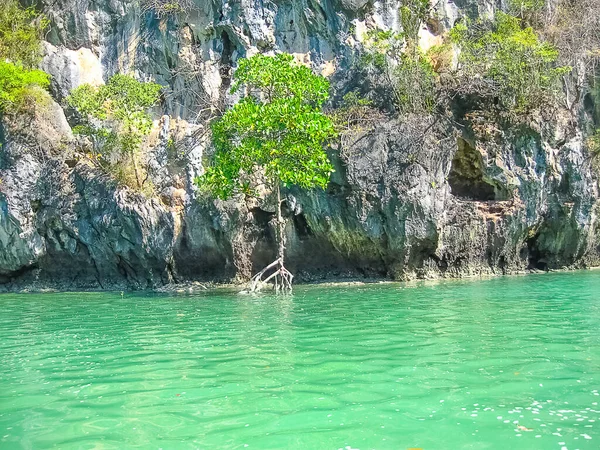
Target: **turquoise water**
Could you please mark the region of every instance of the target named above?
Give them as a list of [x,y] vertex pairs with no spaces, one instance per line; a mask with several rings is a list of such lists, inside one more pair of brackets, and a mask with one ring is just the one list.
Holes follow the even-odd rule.
[[294,449],[599,449],[600,441],[600,272],[590,271],[471,281],[331,287],[297,287],[293,297],[241,296],[214,292],[196,296],[82,293],[33,295],[0,295],[0,449],[8,449],[215,448]]

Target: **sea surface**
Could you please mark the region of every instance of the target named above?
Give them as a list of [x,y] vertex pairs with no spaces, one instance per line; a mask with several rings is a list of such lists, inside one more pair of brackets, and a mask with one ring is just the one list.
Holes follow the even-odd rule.
[[217,291],[193,295],[168,295],[129,293],[0,294],[0,450],[9,449],[355,449],[558,449],[600,449],[600,270],[497,278],[481,280],[328,286],[297,286],[292,296],[246,295]]

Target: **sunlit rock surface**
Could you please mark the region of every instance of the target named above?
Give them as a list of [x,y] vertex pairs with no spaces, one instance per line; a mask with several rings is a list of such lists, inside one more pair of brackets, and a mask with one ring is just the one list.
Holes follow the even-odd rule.
[[[42,67],[53,75],[51,100],[45,113],[28,122],[4,120],[0,157],[0,285],[7,289],[24,287],[95,288],[151,288],[174,282],[244,279],[274,258],[273,200],[267,191],[260,200],[215,201],[195,190],[193,183],[210,151],[206,120],[235,100],[228,92],[237,59],[264,51],[286,51],[331,79],[335,98],[362,82],[352,70],[357,48],[366,31],[377,26],[399,30],[398,2],[358,0],[196,1],[196,7],[183,16],[158,18],[151,12],[141,12],[139,2],[120,0],[43,0],[39,3],[52,23]],[[358,134],[329,150],[336,169],[328,191],[286,191],[288,265],[304,280],[332,277],[381,277],[401,279],[420,277],[455,277],[598,265],[598,193],[596,177],[584,149],[581,128],[586,119],[583,113],[576,127],[563,118],[534,118],[528,126],[511,129],[472,122],[464,117],[412,117],[403,122],[384,120],[372,131]],[[165,93],[145,155],[156,196],[149,198],[120,187],[83,158],[73,157],[76,145],[66,118],[72,113],[59,105],[71,89],[83,83],[99,84],[117,72],[133,73],[142,80],[153,80],[165,86]],[[438,3],[435,22],[423,27],[420,36],[423,49],[440,42],[439,37],[458,18],[492,13],[492,3],[471,0]]]

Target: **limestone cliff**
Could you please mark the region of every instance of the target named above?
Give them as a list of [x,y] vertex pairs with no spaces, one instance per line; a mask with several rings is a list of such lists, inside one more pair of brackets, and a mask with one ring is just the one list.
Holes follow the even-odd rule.
[[[272,200],[267,192],[262,200],[239,199],[221,203],[197,194],[192,183],[210,149],[206,131],[206,118],[233,101],[228,90],[237,59],[262,51],[286,51],[330,78],[337,97],[360,82],[352,71],[357,46],[365,31],[376,26],[398,30],[398,1],[346,0],[195,0],[195,7],[180,15],[161,17],[143,8],[143,0],[41,0],[38,4],[51,21],[42,68],[52,75],[51,104],[33,118],[5,118],[0,134],[0,288],[55,286],[65,288],[151,288],[173,282],[244,279],[275,255]],[[427,116],[382,120],[373,130],[357,133],[329,151],[337,169],[327,191],[303,191],[292,189],[285,193],[289,266],[304,279],[356,276],[395,278],[444,277],[599,265],[598,180],[584,147],[583,126],[590,118],[583,107],[575,122],[566,116],[534,117],[524,126],[502,126],[455,112],[444,120]],[[165,86],[165,93],[145,156],[158,195],[148,197],[125,189],[75,155],[69,113],[59,104],[72,88],[83,83],[99,83],[118,72],[129,72],[146,81],[151,79]],[[460,16],[493,12],[494,4],[469,0],[437,3],[434,21],[420,30],[421,47],[431,46]]]

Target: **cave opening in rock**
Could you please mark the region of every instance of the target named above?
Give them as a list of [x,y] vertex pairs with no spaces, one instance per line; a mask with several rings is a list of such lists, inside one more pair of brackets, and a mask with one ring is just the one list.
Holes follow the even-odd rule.
[[294,227],[298,236],[299,240],[303,241],[309,239],[313,235],[312,231],[304,214],[299,214],[293,216]]
[[481,201],[502,200],[505,196],[492,184],[484,179],[484,164],[482,156],[477,150],[464,139],[459,138],[457,142],[458,148],[452,162],[451,170],[448,177],[448,181],[453,195],[460,198],[468,200]]
[[225,30],[221,34],[222,47],[220,75],[222,80],[222,86],[227,90],[231,84],[231,67],[233,62],[232,60],[234,49],[233,44],[229,35]]
[[231,59],[232,57],[233,51],[231,39],[226,31],[221,32],[222,47],[221,64],[224,65],[231,65],[232,61]]
[[526,241],[528,260],[528,268],[531,269],[546,271],[548,267],[544,253],[540,249],[538,245],[538,241],[540,237],[540,233],[536,233],[535,235],[527,239]]
[[583,99],[584,110],[591,119],[595,127],[599,126],[600,120],[600,111],[597,104],[599,95],[594,92],[590,92],[585,95]]

